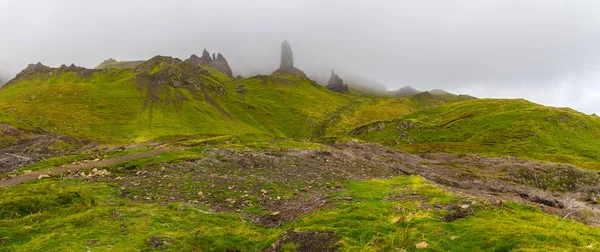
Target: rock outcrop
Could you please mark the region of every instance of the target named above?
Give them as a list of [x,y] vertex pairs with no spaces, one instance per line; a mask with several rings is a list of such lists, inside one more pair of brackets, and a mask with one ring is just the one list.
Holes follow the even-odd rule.
[[294,66],[293,53],[291,47],[291,46],[287,40],[286,40],[282,43],[281,48],[281,53],[280,68],[276,71],[274,73],[300,74],[306,78],[306,74],[302,71]]
[[287,40],[286,40],[282,43],[281,48],[281,54],[280,69],[289,69],[294,68],[293,52],[291,48],[291,46]]
[[198,57],[198,56],[194,54],[184,61],[192,63],[202,66],[211,67],[216,69],[230,77],[233,78],[233,73],[227,61],[222,54],[218,53],[216,57],[214,53],[211,55],[205,48],[203,51],[202,57]]
[[348,84],[344,84],[343,79],[341,79],[332,69],[330,78],[326,87],[330,90],[340,93],[345,93],[349,92]]
[[117,63],[118,61],[112,58],[110,58],[108,59],[103,61],[100,65],[100,66],[105,65],[114,64],[112,63]]

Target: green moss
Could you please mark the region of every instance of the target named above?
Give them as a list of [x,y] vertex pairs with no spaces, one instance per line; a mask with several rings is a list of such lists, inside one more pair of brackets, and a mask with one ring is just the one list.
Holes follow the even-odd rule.
[[[413,250],[417,242],[426,241],[429,249],[445,251],[450,250],[461,251],[522,249],[527,250],[573,250],[593,247],[600,236],[594,227],[547,215],[534,208],[507,202],[500,208],[484,204],[474,205],[475,215],[449,222],[439,221],[447,212],[433,206],[473,200],[459,197],[439,189],[417,176],[402,176],[387,180],[351,181],[344,183],[344,190],[329,197],[334,200],[341,197],[352,197],[352,201],[342,200],[336,202],[332,207],[302,216],[297,220],[278,228],[266,228],[252,223],[252,221],[234,213],[220,213],[210,214],[206,206],[174,203],[162,206],[150,203],[136,203],[118,196],[119,189],[107,184],[93,184],[83,180],[43,180],[0,189],[0,241],[4,251],[29,251],[42,249],[48,251],[85,249],[131,251],[156,249],[157,245],[169,250],[262,251],[276,241],[279,236],[288,230],[333,230],[341,239],[338,245],[341,251],[377,251],[402,249]],[[261,208],[246,208],[245,212],[262,213]],[[297,244],[285,246],[297,249]]]

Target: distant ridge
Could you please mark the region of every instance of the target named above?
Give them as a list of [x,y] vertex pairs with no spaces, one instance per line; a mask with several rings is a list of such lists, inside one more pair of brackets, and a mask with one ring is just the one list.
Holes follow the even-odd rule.
[[415,95],[421,93],[421,91],[415,89],[411,86],[407,85],[395,91],[391,91],[393,92],[395,97],[401,97],[401,98],[410,96]]
[[141,64],[145,62],[144,60],[130,61],[118,61],[112,58],[105,60],[93,69],[105,69],[114,68],[121,69],[130,68],[134,68]]

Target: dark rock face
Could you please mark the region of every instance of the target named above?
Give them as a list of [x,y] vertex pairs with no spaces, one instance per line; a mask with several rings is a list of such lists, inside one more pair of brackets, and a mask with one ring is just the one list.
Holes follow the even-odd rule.
[[302,71],[294,66],[293,57],[293,53],[290,45],[287,41],[287,40],[282,43],[281,48],[281,55],[280,68],[276,71],[273,73],[278,74],[299,74],[305,77],[306,77],[306,74]]
[[228,64],[227,60],[226,60],[222,54],[218,53],[216,59],[211,63],[213,64],[215,68],[224,73],[230,77],[233,78],[233,75],[232,70]]
[[232,70],[229,65],[227,61],[222,54],[218,53],[216,58],[214,52],[211,57],[210,53],[205,49],[204,50],[201,58],[194,54],[184,61],[192,63],[202,66],[212,67],[227,75],[233,79],[233,75]]
[[343,79],[341,79],[332,69],[331,76],[326,87],[331,90],[335,92],[341,93],[345,93],[349,92],[348,84],[344,84]]
[[286,40],[282,43],[281,48],[281,54],[280,69],[289,69],[294,68],[293,56],[293,52],[292,51],[291,46],[287,40]]
[[200,59],[204,62],[209,63],[213,60],[212,59],[209,52],[205,49],[203,51],[202,57]]

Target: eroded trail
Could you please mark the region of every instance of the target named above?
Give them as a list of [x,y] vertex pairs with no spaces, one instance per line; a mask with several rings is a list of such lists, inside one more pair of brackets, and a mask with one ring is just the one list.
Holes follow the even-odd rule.
[[95,168],[104,167],[120,163],[129,161],[135,159],[145,157],[155,156],[167,151],[174,150],[178,150],[175,148],[165,148],[161,149],[157,149],[145,152],[137,153],[130,154],[118,157],[106,159],[95,162],[84,163],[55,168],[50,170],[38,171],[20,175],[15,177],[0,181],[0,186],[14,186],[22,183],[26,181],[35,180],[39,179],[41,175],[42,176],[47,176],[77,171],[88,168]]

